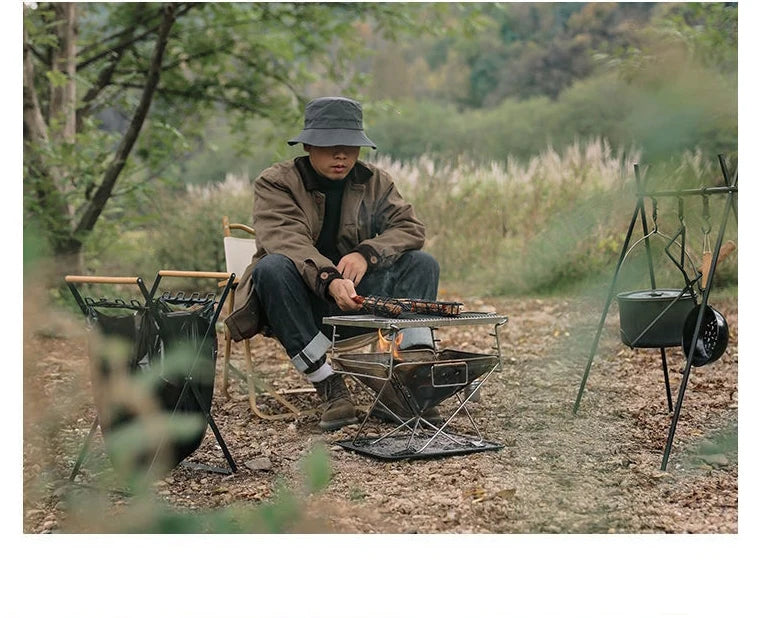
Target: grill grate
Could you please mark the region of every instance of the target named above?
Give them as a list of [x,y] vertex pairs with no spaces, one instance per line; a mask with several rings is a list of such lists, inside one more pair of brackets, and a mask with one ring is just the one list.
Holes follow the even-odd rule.
[[342,316],[328,316],[323,319],[324,324],[339,326],[353,326],[377,329],[417,327],[426,327],[435,328],[447,326],[456,326],[475,324],[502,325],[508,321],[507,317],[495,313],[475,312],[464,312],[456,316],[423,316],[416,314],[403,313],[395,317],[387,317],[371,315],[359,315],[355,314]]

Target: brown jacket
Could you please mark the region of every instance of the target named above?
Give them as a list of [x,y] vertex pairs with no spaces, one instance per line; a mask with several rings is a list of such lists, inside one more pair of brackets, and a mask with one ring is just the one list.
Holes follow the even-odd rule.
[[[315,247],[323,222],[325,205],[325,194],[316,189],[318,183],[303,156],[294,160],[276,164],[262,172],[254,182],[253,226],[255,230],[257,250],[250,265],[240,277],[235,298],[235,309],[225,321],[233,340],[238,341],[254,336],[266,327],[264,314],[254,293],[251,274],[257,262],[268,254],[281,254],[291,258],[305,282],[313,292],[324,298],[329,282],[339,275],[331,261],[319,253]],[[357,250],[367,259],[369,269],[390,266],[403,252],[423,247],[425,231],[423,225],[415,216],[413,207],[400,196],[390,175],[373,165],[358,161],[350,174],[344,191],[337,246],[342,255]]]

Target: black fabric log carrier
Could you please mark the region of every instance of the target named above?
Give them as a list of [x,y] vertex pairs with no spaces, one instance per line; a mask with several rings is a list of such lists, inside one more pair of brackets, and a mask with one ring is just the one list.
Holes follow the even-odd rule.
[[[90,338],[90,359],[97,416],[71,473],[70,480],[74,480],[85,458],[89,444],[98,426],[103,434],[107,452],[115,468],[164,472],[176,467],[199,448],[210,425],[231,470],[187,462],[189,466],[227,474],[236,471],[236,466],[211,414],[217,352],[216,321],[234,277],[219,273],[195,273],[187,271],[160,271],[148,292],[141,278],[67,276],[66,281],[95,336]],[[210,276],[229,279],[220,298],[216,300],[213,292],[203,295],[165,292],[155,299],[162,276]],[[134,283],[138,287],[145,301],[82,297],[75,283],[106,284]],[[127,437],[134,439],[128,449]]]

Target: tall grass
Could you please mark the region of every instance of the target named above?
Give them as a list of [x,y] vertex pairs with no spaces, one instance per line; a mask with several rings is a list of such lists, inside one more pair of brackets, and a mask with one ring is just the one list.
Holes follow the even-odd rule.
[[[463,160],[439,165],[425,158],[406,165],[379,158],[378,163],[389,171],[428,227],[428,248],[440,261],[445,278],[467,283],[481,291],[521,293],[554,283],[563,273],[558,269],[538,269],[538,265],[551,260],[567,260],[582,252],[590,236],[610,235],[610,222],[599,217],[609,210],[600,206],[625,202],[630,176],[630,162],[638,159],[638,153],[611,150],[603,140],[594,140],[584,145],[575,143],[560,153],[550,148],[523,164],[511,158],[504,162],[480,165]],[[534,277],[526,284],[518,285],[517,275],[519,270]],[[586,220],[593,229],[588,232],[582,226]],[[582,232],[582,238],[570,238],[573,232]]]
[[[558,150],[549,147],[523,164],[514,159],[481,164],[462,157],[445,163],[426,156],[403,162],[380,156],[372,160],[391,174],[403,196],[412,203],[427,229],[426,249],[440,261],[443,286],[477,294],[525,295],[552,292],[603,278],[615,265],[636,200],[634,164],[642,160],[640,151],[613,148],[603,139],[595,139]],[[152,274],[158,269],[223,270],[221,219],[224,214],[239,222],[251,223],[252,199],[251,178],[230,175],[222,182],[188,187],[184,193],[161,193],[155,206],[158,223],[150,230],[128,230],[121,240],[121,263]],[[644,180],[649,188],[666,189],[719,185],[723,182],[717,160],[698,151],[686,153],[674,165],[656,166]],[[685,211],[690,253],[701,255],[702,241],[701,199],[687,199]],[[667,198],[658,202],[658,228],[672,236],[679,227],[676,200]],[[718,271],[721,279],[736,280],[736,268],[731,262]],[[711,198],[712,219],[718,219],[723,198]],[[647,201],[648,221],[653,208]],[[732,223],[728,233],[735,238]]]

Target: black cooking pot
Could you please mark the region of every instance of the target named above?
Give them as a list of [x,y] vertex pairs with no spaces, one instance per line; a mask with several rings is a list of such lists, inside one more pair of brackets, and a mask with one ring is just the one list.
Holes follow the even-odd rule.
[[657,289],[626,292],[617,295],[620,317],[621,341],[630,347],[647,348],[656,348],[680,346],[682,341],[683,326],[687,317],[696,306],[695,299],[689,291],[684,292],[679,289]]
[[[696,366],[701,366],[715,361],[723,354],[727,346],[729,335],[728,325],[724,316],[708,304],[705,308],[699,335],[695,343],[692,364]],[[688,315],[684,323],[682,343],[686,359],[690,351],[699,310],[696,306]]]

